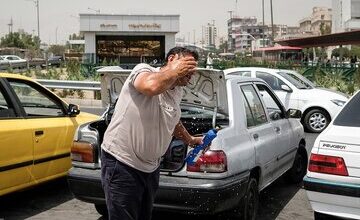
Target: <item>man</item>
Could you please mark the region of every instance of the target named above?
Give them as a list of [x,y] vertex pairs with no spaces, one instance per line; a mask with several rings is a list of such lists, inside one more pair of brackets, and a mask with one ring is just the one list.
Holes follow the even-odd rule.
[[182,86],[186,86],[189,82],[196,69],[198,57],[197,53],[182,47],[175,47],[167,53],[165,65],[159,69],[154,68],[146,64],[140,64],[135,67],[124,84],[119,96],[112,119],[105,133],[102,148],[102,181],[110,220],[114,219],[129,220],[140,220],[151,219],[154,197],[159,184],[159,166],[161,156],[166,152],[173,136],[181,139],[189,145],[201,144],[203,138],[191,136],[179,121],[181,112],[180,103],[182,96]]

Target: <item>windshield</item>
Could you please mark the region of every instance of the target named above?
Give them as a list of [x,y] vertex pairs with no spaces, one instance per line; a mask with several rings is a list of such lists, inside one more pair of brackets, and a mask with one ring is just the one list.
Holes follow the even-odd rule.
[[313,89],[315,85],[308,80],[300,75],[294,74],[296,73],[286,72],[278,72],[278,74],[285,78],[287,80],[295,86],[296,88],[301,89]]
[[358,92],[349,102],[343,109],[339,114],[334,121],[334,125],[342,126],[355,127],[360,127],[360,114],[358,113],[360,108],[360,92]]

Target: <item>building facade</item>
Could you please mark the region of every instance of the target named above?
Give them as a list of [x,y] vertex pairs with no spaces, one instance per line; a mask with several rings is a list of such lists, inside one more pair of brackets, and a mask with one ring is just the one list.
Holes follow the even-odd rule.
[[[242,53],[247,52],[251,52],[254,45],[252,44],[258,39],[264,39],[263,43],[269,41],[265,40],[269,38],[269,28],[267,25],[259,24],[257,22],[257,18],[253,17],[237,17],[235,16],[228,20],[228,51],[231,52]],[[263,46],[267,46],[266,44]]]
[[204,34],[205,47],[210,48],[216,48],[217,34],[217,29],[214,22],[212,24],[208,23],[205,27]]
[[360,29],[360,0],[333,0],[332,3],[333,12],[332,21],[332,33],[346,32],[347,31],[356,30]]
[[115,61],[119,63],[132,63],[147,62],[158,63],[164,60],[166,52],[175,46],[175,34],[179,32],[179,15],[123,15],[101,14],[80,14],[80,32],[84,35],[85,43],[85,53],[88,57],[89,61],[99,63],[106,61],[108,62]]
[[[241,39],[241,35],[238,34],[244,34],[240,32],[240,28],[243,26],[249,26],[256,25],[257,23],[257,18],[255,17],[244,17],[232,16],[228,21],[228,51],[230,52],[234,52],[237,50],[240,50],[240,48],[238,48],[236,49],[236,37],[239,36],[240,36]],[[238,39],[237,41],[242,41]]]
[[332,9],[325,7],[314,7],[311,16],[305,18],[299,21],[300,31],[300,33],[316,36],[327,34],[331,34],[332,18]]

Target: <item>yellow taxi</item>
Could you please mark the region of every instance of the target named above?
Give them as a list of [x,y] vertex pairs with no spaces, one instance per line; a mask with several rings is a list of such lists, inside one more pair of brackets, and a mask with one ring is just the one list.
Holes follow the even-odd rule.
[[98,119],[98,116],[87,113],[80,113],[78,106],[71,104],[67,104],[52,92],[30,78],[19,75],[13,74],[0,73],[0,196],[15,191],[66,175],[68,170],[71,166],[70,151],[75,131],[79,124]]

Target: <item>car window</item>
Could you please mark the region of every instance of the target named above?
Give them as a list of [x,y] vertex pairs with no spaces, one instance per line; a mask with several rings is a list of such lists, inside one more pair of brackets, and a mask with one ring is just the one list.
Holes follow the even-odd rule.
[[16,116],[12,105],[11,104],[6,98],[5,100],[5,94],[4,90],[0,87],[0,119],[7,118],[12,118]]
[[274,90],[282,90],[281,87],[281,85],[286,85],[282,80],[270,74],[265,72],[261,72],[257,71],[256,73],[256,77],[262,79]]
[[307,82],[296,75],[291,73],[285,72],[278,72],[278,74],[285,78],[287,80],[292,84],[299,89],[312,89],[313,87],[312,85]]
[[18,97],[22,106],[24,109],[26,114],[31,117],[42,116],[64,116],[63,107],[62,109],[61,103],[49,98],[45,93],[35,86],[28,82],[18,80],[10,81],[10,84],[13,89]]
[[260,93],[265,104],[266,109],[269,115],[271,120],[277,120],[285,118],[285,114],[283,111],[278,99],[276,99],[274,93],[270,91],[270,89],[266,86],[262,84],[258,84],[256,85]]
[[235,72],[229,73],[229,75],[233,75],[242,76],[251,77],[251,71],[237,71]]
[[248,115],[250,111],[253,118],[253,124],[251,123],[251,119],[248,119],[248,127],[261,125],[267,122],[267,119],[265,111],[258,95],[255,89],[252,85],[244,85],[240,87],[247,103],[246,102],[245,107],[246,109],[246,104],[248,105],[247,108],[249,109],[247,113],[246,114]]
[[360,116],[359,112],[360,106],[360,92],[358,92],[349,102],[342,110],[335,119],[333,124],[336,125],[341,126],[356,127],[360,127]]
[[12,60],[19,60],[19,58],[15,56],[14,56],[10,58],[12,58]]

